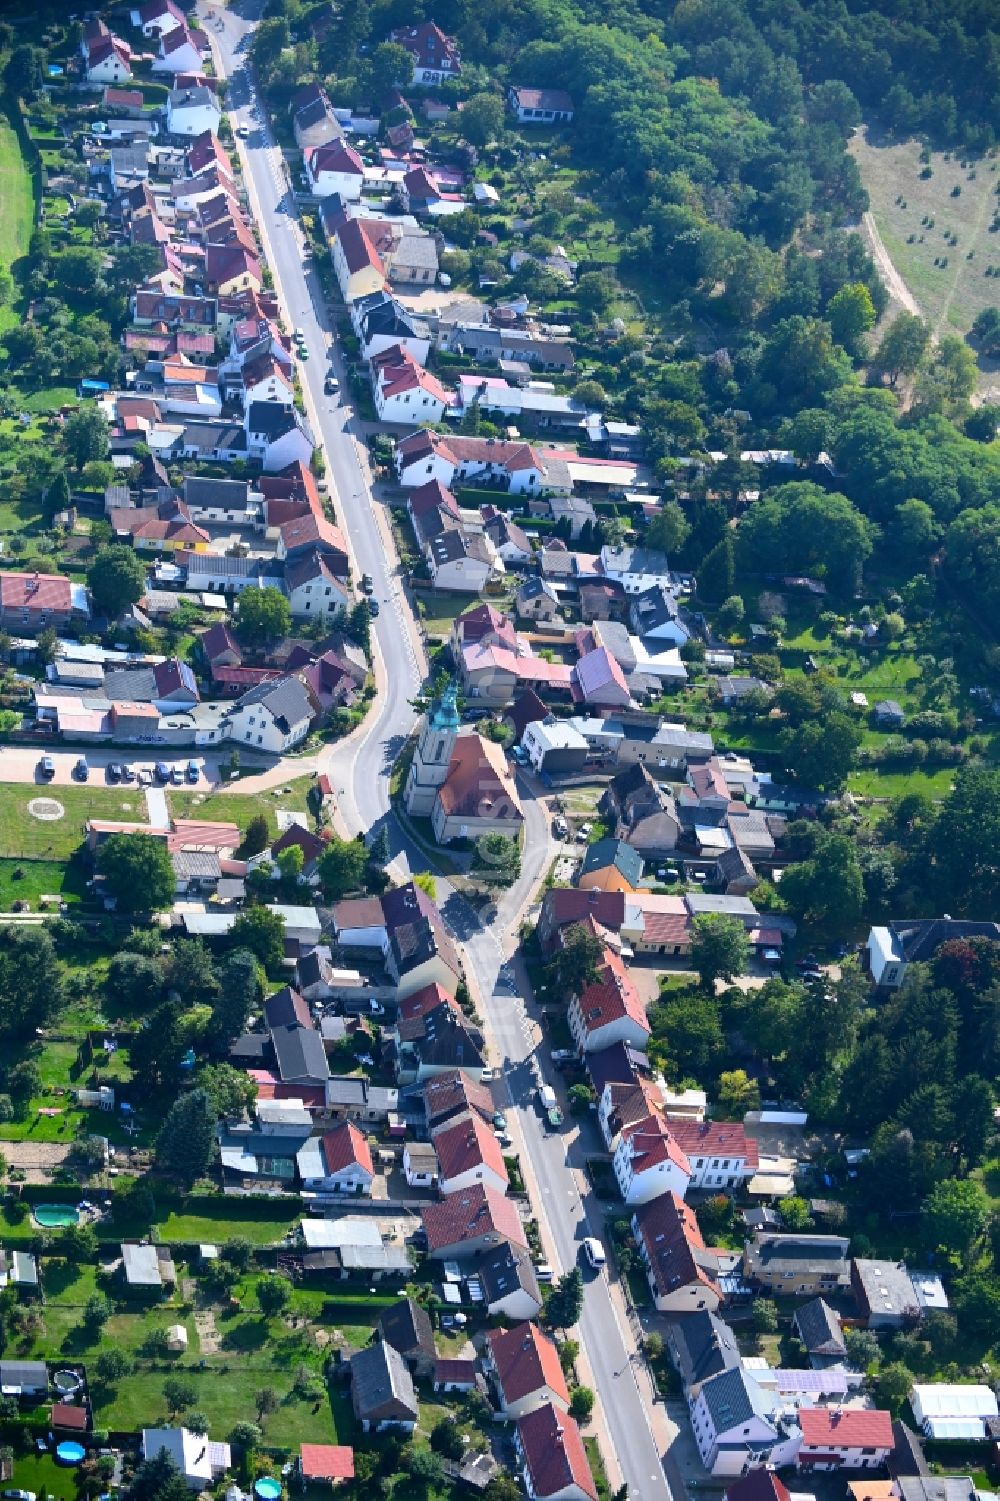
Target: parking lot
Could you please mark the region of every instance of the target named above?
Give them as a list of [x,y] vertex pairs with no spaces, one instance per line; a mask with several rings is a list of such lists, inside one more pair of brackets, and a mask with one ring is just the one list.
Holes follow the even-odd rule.
[[[0,780],[9,783],[33,783],[39,785],[67,785],[84,780],[74,772],[83,757],[87,764],[89,781],[101,785],[114,785],[123,778],[108,774],[108,766],[128,767],[136,784],[182,785],[203,790],[213,790],[221,780],[218,760],[188,752],[125,752],[106,747],[83,750],[50,749],[27,747],[5,747],[0,762]],[[43,755],[48,757],[54,769],[51,776],[43,775],[40,768]],[[158,763],[170,772],[169,779],[155,777]],[[191,762],[197,770],[197,775],[187,773]]]

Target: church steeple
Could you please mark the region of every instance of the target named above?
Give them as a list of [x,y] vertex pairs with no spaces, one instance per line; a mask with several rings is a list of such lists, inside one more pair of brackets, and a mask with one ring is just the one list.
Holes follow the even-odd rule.
[[438,790],[447,777],[453,749],[460,725],[460,718],[457,706],[457,686],[450,678],[444,690],[427,712],[418,740],[404,790],[404,805],[407,812],[419,816],[430,816]]

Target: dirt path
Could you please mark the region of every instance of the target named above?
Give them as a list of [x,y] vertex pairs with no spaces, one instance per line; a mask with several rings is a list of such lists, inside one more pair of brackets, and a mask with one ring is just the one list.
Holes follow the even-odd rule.
[[922,311],[897,270],[883,242],[871,211],[864,213],[862,223],[869,240],[872,253],[884,282],[893,299],[899,303],[905,310],[917,316],[923,316]]
[[61,1165],[70,1153],[72,1144],[66,1143],[19,1141],[0,1141],[0,1145],[9,1167],[24,1170],[27,1182],[41,1183],[50,1181],[51,1170]]

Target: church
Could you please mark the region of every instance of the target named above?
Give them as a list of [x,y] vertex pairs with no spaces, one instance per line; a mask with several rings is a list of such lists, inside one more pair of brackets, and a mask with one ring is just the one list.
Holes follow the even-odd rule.
[[404,790],[404,806],[409,814],[429,818],[438,844],[447,844],[460,837],[475,840],[485,834],[499,833],[518,839],[524,818],[514,782],[502,748],[471,730],[461,731],[454,683],[450,683],[441,697],[432,704],[424,720]]

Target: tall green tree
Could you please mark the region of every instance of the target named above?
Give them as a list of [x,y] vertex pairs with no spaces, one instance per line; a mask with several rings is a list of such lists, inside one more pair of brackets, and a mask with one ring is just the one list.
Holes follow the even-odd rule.
[[101,549],[88,570],[87,583],[99,611],[116,620],[128,607],[141,600],[146,588],[146,569],[140,557],[129,546],[111,545]]
[[114,897],[120,910],[128,912],[150,912],[164,909],[172,903],[175,889],[175,875],[165,840],[142,834],[113,834],[107,839],[98,851],[97,866],[110,895]]
[[366,847],[360,840],[345,840],[334,837],[327,844],[318,862],[318,872],[322,889],[328,900],[336,900],[363,887],[368,858]]
[[238,608],[237,629],[239,636],[249,644],[256,646],[279,640],[288,634],[291,626],[291,611],[288,599],[280,590],[272,586],[267,586],[261,589],[244,590],[240,596]]
[[[208,1092],[202,1089],[194,1089],[180,1096],[172,1106],[164,1122],[156,1142],[156,1160],[158,1168],[179,1177],[188,1187],[207,1172],[214,1153],[217,1118]],[[188,1407],[195,1399],[196,1394],[179,1405]]]
[[231,940],[236,948],[250,950],[267,970],[278,969],[284,959],[285,930],[284,919],[275,909],[265,906],[256,906],[244,910],[238,917],[230,933]]
[[990,1201],[981,1183],[973,1179],[950,1178],[936,1185],[922,1206],[925,1237],[930,1248],[943,1250],[959,1258],[966,1265],[970,1264],[976,1247],[984,1235],[990,1220]]
[[212,1018],[207,1033],[210,1045],[216,1053],[225,1052],[232,1040],[242,1033],[250,1016],[261,1004],[264,992],[263,977],[259,961],[254,953],[244,948],[228,953],[218,969],[218,994],[213,1004]]
[[68,417],[63,425],[61,437],[63,449],[80,473],[88,462],[105,459],[109,448],[109,430],[107,422],[99,408],[93,404],[81,406]]
[[691,946],[692,964],[704,989],[713,994],[718,980],[729,982],[746,971],[750,957],[750,944],[745,926],[739,919],[720,914],[703,914],[695,917],[692,923]]
[[[0,924],[0,1038],[6,1042],[33,1037],[36,1031],[58,1015],[65,1001],[64,973],[49,933],[42,928],[27,929]],[[8,1078],[7,1091],[15,1093]]]

